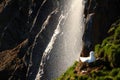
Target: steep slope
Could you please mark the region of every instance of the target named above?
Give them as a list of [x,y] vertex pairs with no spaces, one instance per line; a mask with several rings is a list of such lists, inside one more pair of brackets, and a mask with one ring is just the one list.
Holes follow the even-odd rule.
[[[34,80],[38,71],[39,65],[37,64],[40,64],[41,58],[46,47],[51,38],[52,35],[56,27],[57,23],[59,19],[60,9],[60,7],[57,1],[57,0],[14,0],[1,0],[0,3],[0,74],[3,76],[0,76],[0,79],[6,80],[7,79],[14,80],[18,80],[18,79],[22,80],[29,79]],[[24,47],[23,44],[26,39],[28,41],[26,42]]]

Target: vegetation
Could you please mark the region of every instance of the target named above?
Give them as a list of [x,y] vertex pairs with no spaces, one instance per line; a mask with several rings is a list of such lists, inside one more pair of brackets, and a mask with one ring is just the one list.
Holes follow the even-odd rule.
[[[115,22],[111,27],[108,32],[109,36],[103,40],[104,41],[100,44],[97,44],[95,47],[95,51],[96,55],[94,56],[98,57],[103,60],[103,61],[108,63],[106,67],[106,65],[102,65],[104,66],[99,70],[94,70],[94,69],[89,72],[90,73],[84,74],[77,73],[76,74],[75,69],[77,65],[78,64],[80,63],[76,62],[75,62],[73,66],[71,67],[59,78],[56,80],[120,80],[120,57],[119,59],[120,55],[120,20],[119,20]],[[95,61],[93,65],[97,63]],[[109,66],[111,68],[108,68],[108,66]]]
[[70,80],[72,78],[73,79],[74,78],[75,80],[76,76],[74,73],[74,70],[76,66],[78,63],[79,62],[75,62],[73,65],[73,66],[70,67],[64,74],[60,76],[61,77],[56,80]]
[[104,69],[97,71],[92,71],[88,74],[90,75],[80,74],[75,73],[75,67],[77,66],[78,62],[75,62],[73,66],[68,69],[64,74],[60,76],[61,77],[56,80],[120,80],[120,68],[114,68],[111,70]]
[[119,57],[120,55],[120,20],[117,21],[117,22],[113,24],[108,32],[110,35],[110,36],[104,39],[102,43],[103,44],[97,44],[95,47],[95,52],[98,54],[95,56],[100,57],[104,59],[104,61],[108,61],[109,62],[111,67],[120,67],[120,61],[119,63],[120,59]]

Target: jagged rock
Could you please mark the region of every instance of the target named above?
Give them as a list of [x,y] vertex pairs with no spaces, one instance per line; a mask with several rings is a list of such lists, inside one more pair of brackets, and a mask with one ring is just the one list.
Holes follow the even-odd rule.
[[[0,53],[1,51],[0,56],[1,63],[0,61],[1,69],[0,74],[4,73],[0,78],[4,80],[9,79],[17,79],[25,80],[26,78],[29,79],[34,80],[38,71],[41,58],[46,47],[50,40],[52,35],[53,35],[55,29],[58,22],[60,13],[61,13],[60,10],[62,7],[63,6],[59,6],[58,0],[1,0],[0,3]],[[15,68],[15,65],[9,63],[13,63],[17,61],[21,64],[19,64],[17,65],[21,67],[18,67],[14,72],[6,70],[6,66],[9,65],[9,67]],[[19,48],[15,46],[17,46],[25,40],[26,39],[28,39],[28,44],[23,47],[19,49]],[[15,53],[12,57],[11,57],[9,53]],[[24,59],[24,61],[20,60],[19,62],[19,58],[22,59]],[[62,1],[61,3],[60,1],[60,5],[63,5]],[[16,51],[12,50],[15,49],[18,48],[18,50],[14,50]],[[5,75],[6,75],[9,77],[3,76]],[[18,56],[16,53],[19,53]],[[12,76],[11,78],[10,76],[11,74]],[[6,57],[5,55],[6,53]],[[38,57],[39,55],[39,59]]]
[[[83,37],[84,46],[83,47],[82,54],[83,56],[87,56],[88,55],[87,52],[88,54],[91,50],[95,50],[94,49],[95,44],[101,43],[104,38],[108,36],[107,30],[108,31],[109,29],[111,24],[116,21],[116,20],[120,18],[120,12],[117,11],[120,10],[120,4],[119,6],[120,1],[118,0],[87,0],[85,4],[85,8],[84,12],[86,21],[85,24],[85,31]],[[91,15],[92,14],[94,15]]]
[[7,64],[8,66],[10,62],[11,63],[14,59],[14,58],[18,57],[17,56],[20,51],[21,47],[22,47],[26,44],[28,40],[26,40],[20,44],[16,47],[10,50],[8,50],[0,52],[0,71],[6,68],[7,66]]
[[0,52],[0,75],[3,75],[1,76],[0,77],[0,79],[4,79],[9,78],[11,77],[14,72],[15,74],[15,72],[19,67],[20,69],[20,66],[24,64],[23,62],[23,58],[19,58],[19,56],[18,56],[20,53],[21,48],[25,46],[27,44],[28,40],[28,39],[25,40],[20,44],[14,48],[13,49],[7,50]]

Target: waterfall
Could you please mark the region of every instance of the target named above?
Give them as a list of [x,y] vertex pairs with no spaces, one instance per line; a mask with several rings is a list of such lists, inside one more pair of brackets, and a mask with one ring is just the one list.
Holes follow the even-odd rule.
[[60,32],[60,25],[61,21],[65,18],[64,17],[62,14],[59,18],[59,22],[56,29],[55,30],[53,35],[48,45],[43,54],[43,55],[40,66],[39,71],[37,75],[35,80],[39,80],[41,78],[39,77],[43,77],[41,76],[44,72],[43,69],[42,69],[45,63],[46,59],[48,59],[49,56],[48,56],[50,52],[53,47],[53,45],[55,41],[57,36]]
[[39,69],[38,73],[35,80],[41,80],[39,79],[45,80],[49,80],[54,79],[61,75],[61,74],[65,72],[66,69],[72,65],[75,61],[79,59],[79,55],[82,48],[82,36],[84,31],[83,12],[84,7],[83,0],[70,0],[68,5],[66,1],[66,5],[63,6],[66,6],[67,4],[67,9],[62,10],[62,12],[59,18],[59,20],[58,24],[50,41],[43,54]]

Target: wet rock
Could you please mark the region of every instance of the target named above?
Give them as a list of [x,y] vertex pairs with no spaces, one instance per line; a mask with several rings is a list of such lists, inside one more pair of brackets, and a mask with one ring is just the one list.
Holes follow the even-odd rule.
[[[60,7],[58,2],[53,0],[1,0],[0,3],[0,55],[4,55],[4,56],[0,56],[1,59],[0,60],[3,59],[3,60],[0,65],[5,64],[4,66],[1,66],[1,69],[0,74],[5,74],[9,77],[2,76],[1,79],[6,80],[5,78],[15,80],[19,80],[17,79],[24,80],[27,78],[27,79],[34,80],[38,71],[39,66],[43,53],[53,34],[56,27],[57,23],[58,22],[60,13],[59,8]],[[20,62],[18,61],[20,64],[17,65],[21,67],[19,67],[15,68],[11,71],[6,70],[6,66],[8,65],[11,67],[16,65],[12,64],[10,64],[18,58],[20,58]],[[11,50],[18,48],[17,46],[22,43],[25,39],[28,39],[28,43],[23,47],[19,49],[14,52]],[[13,58],[9,55],[10,51],[11,53],[15,53],[14,58]],[[42,32],[39,34],[40,30]],[[31,73],[33,73],[32,77],[31,74]],[[5,53],[6,54],[8,55],[5,56]],[[4,61],[5,59],[5,63],[3,63]],[[34,66],[30,66],[33,65],[34,64]],[[18,55],[16,54],[19,53]],[[39,55],[39,59],[38,57]],[[32,57],[32,61],[31,59]],[[33,64],[31,64],[32,62]],[[24,60],[21,60],[22,59]],[[26,76],[27,75],[29,76]]]

